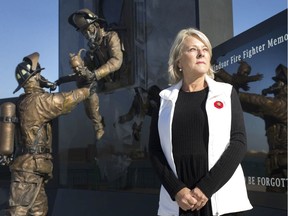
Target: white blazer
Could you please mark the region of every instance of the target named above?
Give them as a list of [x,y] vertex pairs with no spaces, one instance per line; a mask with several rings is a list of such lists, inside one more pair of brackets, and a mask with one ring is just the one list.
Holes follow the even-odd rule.
[[[208,154],[209,166],[209,170],[213,167],[224,151],[229,144],[230,139],[231,119],[231,97],[232,85],[225,83],[217,82],[205,75],[205,79],[209,87],[208,97],[206,103],[206,110],[208,118],[209,132]],[[241,165],[239,165],[235,172],[228,182],[214,194],[212,195],[211,200],[213,215],[220,215],[228,213],[244,211],[252,208],[247,195],[245,179]],[[160,92],[161,102],[159,113],[158,127],[162,149],[169,165],[177,177],[177,174],[172,151],[172,137],[171,133],[173,114],[174,116],[175,103],[177,99],[179,91],[182,85],[182,80],[180,82]],[[158,215],[163,216],[179,216],[179,207],[175,200],[173,201],[165,188],[161,185]],[[220,101],[223,105],[222,109],[216,108],[214,103]],[[221,122],[221,129],[219,126],[219,122]]]

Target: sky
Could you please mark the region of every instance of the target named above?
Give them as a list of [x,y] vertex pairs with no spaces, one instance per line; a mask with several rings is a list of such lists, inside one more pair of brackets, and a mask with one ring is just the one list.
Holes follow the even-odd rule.
[[[59,44],[58,35],[59,30],[58,27],[58,0],[10,0],[1,2],[0,13],[0,24],[1,28],[0,35],[0,48],[1,46],[0,59],[1,63],[0,72],[2,76],[0,80],[0,99],[7,98],[16,97],[23,93],[22,89],[14,94],[13,93],[18,84],[15,78],[15,67],[22,61],[23,57],[34,52],[40,52],[39,63],[46,69],[40,73],[49,80],[54,82],[58,77],[58,42]],[[232,0],[233,4],[234,35],[237,35],[280,12],[287,8],[287,0]]]
[[23,57],[35,52],[40,54],[39,63],[46,69],[40,73],[49,80],[54,81],[57,79],[58,75],[58,0],[10,0],[1,2],[0,13],[0,45],[1,49],[0,56],[0,73],[2,76],[0,80],[0,98],[5,98],[16,97],[23,93],[22,89],[14,94],[13,93],[18,84],[15,78],[15,67],[22,61]]

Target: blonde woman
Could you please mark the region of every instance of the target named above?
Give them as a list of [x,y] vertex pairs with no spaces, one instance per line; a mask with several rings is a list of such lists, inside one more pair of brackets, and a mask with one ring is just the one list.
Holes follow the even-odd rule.
[[199,30],[192,28],[180,30],[170,50],[168,74],[171,86],[160,93],[161,101],[160,109],[153,114],[151,125],[149,148],[151,161],[162,183],[159,203],[158,216],[174,216],[178,215],[185,216],[242,215],[244,211],[252,209],[247,194],[244,175],[240,164],[246,152],[246,136],[242,110],[237,93],[231,85],[214,81],[213,72],[211,68],[212,47],[207,37]]

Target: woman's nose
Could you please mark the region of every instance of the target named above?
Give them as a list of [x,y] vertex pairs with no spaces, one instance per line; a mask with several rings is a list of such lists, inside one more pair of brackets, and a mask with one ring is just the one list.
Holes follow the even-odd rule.
[[201,57],[205,56],[204,55],[204,51],[202,49],[198,49],[198,55],[196,56]]

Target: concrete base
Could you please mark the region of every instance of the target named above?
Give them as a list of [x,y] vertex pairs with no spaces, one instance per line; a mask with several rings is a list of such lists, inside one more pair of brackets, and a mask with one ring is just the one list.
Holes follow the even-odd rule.
[[54,203],[54,207],[52,212],[52,216],[61,216],[65,215],[74,216],[113,216],[111,215],[126,216],[134,215],[141,216],[148,216],[157,215],[158,201],[158,195],[122,192],[93,191],[81,190],[75,190],[59,189]]
[[[48,189],[47,193],[49,200],[49,212],[48,216],[111,216],[115,215],[120,216],[157,216],[158,200],[158,195],[154,194],[150,194],[115,191],[116,192],[108,191],[92,191],[86,190],[64,189]],[[250,211],[244,216],[269,216],[273,215],[282,216],[287,216],[287,210],[283,209],[276,209],[259,206],[254,205],[254,209]],[[4,209],[8,199],[8,189],[4,188],[0,188],[0,216],[4,216],[3,207]]]

